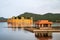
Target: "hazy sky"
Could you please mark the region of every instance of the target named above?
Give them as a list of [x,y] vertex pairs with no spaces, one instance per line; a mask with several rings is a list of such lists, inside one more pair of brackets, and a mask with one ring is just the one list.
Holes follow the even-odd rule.
[[0,0],[0,17],[10,17],[19,15],[25,12],[37,13],[38,14],[44,14],[49,12],[56,13],[60,13],[60,0]]

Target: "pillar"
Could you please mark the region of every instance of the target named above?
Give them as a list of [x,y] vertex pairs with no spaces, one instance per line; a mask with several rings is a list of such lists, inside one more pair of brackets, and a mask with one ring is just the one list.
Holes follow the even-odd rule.
[[37,28],[40,28],[40,24],[39,27]]
[[48,27],[51,27],[50,23],[49,25],[48,23]]
[[40,33],[42,34],[42,37],[44,37],[44,33]]
[[49,29],[52,29],[51,24],[48,24]]
[[42,28],[44,26],[42,23]]
[[39,37],[39,35],[36,31],[35,33],[35,36],[38,37]]
[[48,36],[51,37],[52,36],[52,32],[48,32]]

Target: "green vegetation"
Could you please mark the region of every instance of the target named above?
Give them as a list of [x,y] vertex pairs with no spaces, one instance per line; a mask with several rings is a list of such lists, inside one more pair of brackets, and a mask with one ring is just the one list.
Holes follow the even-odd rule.
[[0,17],[0,22],[6,22],[8,20],[6,18],[2,17]]
[[56,20],[60,20],[60,14],[55,13],[57,14],[49,13],[47,13],[43,15],[37,14],[26,12],[25,13],[18,16],[17,15],[18,18],[22,16],[26,18],[34,17],[33,18],[34,21],[41,20],[47,20],[51,21],[56,22]]
[[[22,16],[28,19],[31,17],[33,17],[34,22],[35,21],[40,20],[48,20],[53,22],[57,22],[55,21],[60,22],[60,13],[52,14],[54,13],[47,13],[43,15],[37,14],[26,12],[22,14],[17,16],[20,20],[21,19],[21,15]],[[1,17],[0,18],[0,22],[6,22],[7,20],[7,18]],[[15,18],[16,18],[16,17],[15,16]]]

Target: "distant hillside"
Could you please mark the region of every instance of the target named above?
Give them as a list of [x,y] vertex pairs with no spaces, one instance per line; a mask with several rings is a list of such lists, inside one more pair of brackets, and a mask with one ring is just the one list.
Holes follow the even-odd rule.
[[56,22],[56,20],[60,20],[60,14],[57,14],[47,13],[43,15],[31,13],[25,12],[25,13],[18,16],[16,17],[21,17],[22,16],[26,18],[28,18],[33,17],[34,21],[41,20],[47,20],[51,21]]
[[22,17],[28,18],[33,17],[34,20],[38,20],[39,19],[41,15],[31,13],[25,12],[25,13],[18,16],[19,17],[24,16]]
[[7,20],[7,18],[1,17],[0,18],[0,22],[6,22]]

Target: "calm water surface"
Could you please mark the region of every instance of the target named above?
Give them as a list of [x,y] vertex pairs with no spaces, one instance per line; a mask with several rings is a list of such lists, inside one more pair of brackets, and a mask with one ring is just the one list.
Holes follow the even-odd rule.
[[60,33],[52,33],[52,37],[46,37],[48,38],[41,37],[39,38],[35,37],[35,34],[25,30],[16,28],[17,29],[12,28],[8,28],[8,24],[5,22],[0,22],[0,40],[60,40]]

